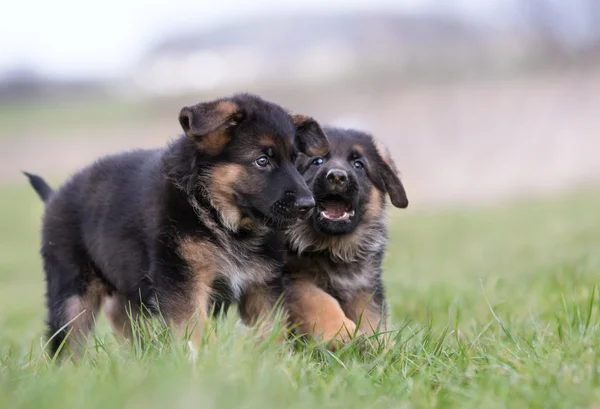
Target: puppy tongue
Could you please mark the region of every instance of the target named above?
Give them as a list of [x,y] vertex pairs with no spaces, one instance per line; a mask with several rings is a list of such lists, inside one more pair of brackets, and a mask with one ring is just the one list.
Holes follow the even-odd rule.
[[339,202],[329,202],[324,204],[323,209],[323,213],[329,218],[339,218],[343,217],[347,210],[347,205],[343,203]]

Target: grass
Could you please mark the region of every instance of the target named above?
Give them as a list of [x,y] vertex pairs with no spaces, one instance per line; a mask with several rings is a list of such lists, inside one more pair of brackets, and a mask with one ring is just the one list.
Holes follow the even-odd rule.
[[61,98],[20,101],[15,101],[0,103],[0,139],[8,139],[20,137],[23,132],[36,132],[45,135],[60,135],[60,132],[72,129],[79,129],[96,128],[104,126],[113,126],[117,124],[141,121],[147,118],[151,115],[149,107],[145,103],[125,101],[106,97],[85,97],[65,97]]
[[219,344],[203,346],[195,363],[190,361],[181,343],[170,340],[167,333],[160,333],[153,346],[132,348],[116,342],[102,316],[85,360],[79,365],[50,363],[40,351],[44,315],[42,274],[38,252],[38,230],[42,206],[29,188],[0,189],[0,408],[207,408],[363,408],[446,407],[475,408],[538,407],[598,408],[600,402],[599,359],[600,325],[600,295],[597,287],[600,276],[600,193],[590,192],[537,200],[523,200],[492,207],[424,212],[414,209],[393,212],[391,239],[385,266],[385,280],[395,326],[396,346],[387,353],[372,351],[360,356],[352,347],[333,355],[314,345],[279,345],[271,341],[261,343],[235,325],[235,313],[220,326]]

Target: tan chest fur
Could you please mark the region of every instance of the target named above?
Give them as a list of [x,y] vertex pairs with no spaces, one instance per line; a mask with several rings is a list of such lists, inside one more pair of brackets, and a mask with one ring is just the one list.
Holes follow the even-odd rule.
[[243,249],[236,246],[219,246],[206,240],[188,238],[180,241],[179,248],[180,254],[188,264],[193,274],[194,280],[210,284],[216,279],[223,278],[228,280],[235,299],[238,299],[249,285],[264,283],[273,277],[276,272],[276,263],[253,253],[252,249],[247,246]]

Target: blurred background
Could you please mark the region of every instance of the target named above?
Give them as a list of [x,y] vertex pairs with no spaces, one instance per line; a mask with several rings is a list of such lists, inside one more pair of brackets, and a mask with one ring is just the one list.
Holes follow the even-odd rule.
[[56,182],[102,154],[137,147],[162,146],[180,133],[177,116],[181,106],[239,91],[255,92],[294,111],[314,116],[319,122],[368,130],[388,144],[404,179],[412,207],[496,201],[524,194],[531,195],[600,184],[600,0],[357,0],[221,1],[173,0],[158,3],[139,0],[108,0],[92,3],[71,0],[11,2],[0,17],[0,185],[24,185],[21,168],[43,175]]

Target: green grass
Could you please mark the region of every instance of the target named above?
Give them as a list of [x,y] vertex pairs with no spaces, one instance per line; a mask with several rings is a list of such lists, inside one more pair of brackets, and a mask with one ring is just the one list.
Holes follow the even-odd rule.
[[600,401],[599,372],[600,298],[597,286],[600,276],[600,193],[585,193],[542,200],[520,201],[493,207],[426,212],[415,209],[393,211],[391,239],[385,266],[385,280],[395,326],[396,346],[389,353],[367,352],[361,356],[352,348],[333,355],[314,345],[293,348],[291,344],[259,343],[235,325],[235,313],[220,327],[219,344],[203,346],[195,363],[190,362],[181,343],[170,341],[167,333],[160,334],[152,346],[132,348],[117,343],[101,317],[97,333],[82,364],[53,365],[40,351],[44,315],[42,274],[38,252],[38,232],[42,206],[27,188],[4,188],[0,195],[0,408],[229,408],[364,408],[446,407],[475,408],[538,407],[597,408]]
[[40,100],[34,101],[21,101],[0,103],[0,138],[8,139],[20,137],[23,132],[37,132],[45,136],[49,133],[53,135],[60,135],[60,132],[74,128],[79,129],[95,128],[124,123],[140,122],[150,116],[152,113],[146,103],[119,100],[112,98],[96,96],[98,97],[82,97],[78,98],[72,97]]

